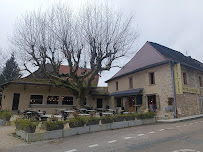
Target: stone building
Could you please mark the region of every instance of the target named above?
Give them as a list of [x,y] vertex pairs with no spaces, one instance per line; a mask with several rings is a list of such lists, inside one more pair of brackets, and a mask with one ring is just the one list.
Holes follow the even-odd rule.
[[[87,94],[83,105],[95,108],[102,108],[123,109],[130,112],[136,112],[157,111],[157,119],[163,119],[187,116],[203,113],[203,64],[200,62],[179,52],[153,42],[146,42],[144,45],[128,63],[118,72],[113,77],[106,81],[108,83],[108,87],[96,87],[98,82],[98,77],[95,78],[94,85]],[[25,110],[29,108],[40,110],[45,110],[50,113],[52,113],[58,108],[67,109],[71,109],[76,106],[76,98],[69,89],[61,87],[55,87],[45,80],[34,82],[31,76],[15,82],[9,82],[0,86],[3,88],[2,101],[2,109],[19,110]],[[61,66],[60,73],[68,73],[68,66]],[[43,76],[37,70],[35,73],[38,77],[41,80]],[[82,68],[80,72],[82,73]]]
[[186,116],[199,114],[203,112],[203,91],[203,84],[202,80],[203,76],[203,64],[196,60],[186,56],[179,52],[153,42],[147,42],[126,65],[110,79],[106,81],[108,84],[108,91],[110,95],[109,103],[111,103],[111,106],[116,108],[119,107],[123,107],[125,110],[132,111],[142,112],[150,110],[153,111],[155,107],[157,113],[157,117],[161,119]]

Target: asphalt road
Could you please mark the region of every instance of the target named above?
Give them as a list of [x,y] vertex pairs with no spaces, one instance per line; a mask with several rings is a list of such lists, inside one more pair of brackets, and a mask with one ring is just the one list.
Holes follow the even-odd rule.
[[193,120],[175,123],[169,124],[162,124],[148,125],[136,127],[115,130],[98,132],[94,133],[79,135],[60,139],[47,141],[37,142],[30,144],[22,145],[9,150],[6,152],[77,152],[127,152],[188,152],[203,152],[203,118]]

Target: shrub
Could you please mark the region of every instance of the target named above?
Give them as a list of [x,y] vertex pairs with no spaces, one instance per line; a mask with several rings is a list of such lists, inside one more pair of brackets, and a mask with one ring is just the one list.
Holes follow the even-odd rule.
[[101,117],[101,122],[102,124],[113,123],[114,120],[112,116],[108,117],[104,116],[105,117]]
[[115,122],[118,122],[126,120],[125,119],[125,115],[121,114],[118,114],[111,116]]
[[7,110],[4,110],[0,112],[0,119],[2,119],[6,121],[9,121],[12,115],[11,111]]
[[70,128],[79,127],[81,127],[88,123],[88,119],[90,118],[83,116],[78,116],[73,118],[72,118],[67,121],[69,124]]
[[59,130],[64,128],[65,121],[64,123],[64,121],[60,121],[56,120],[54,121],[51,120],[43,122],[41,129],[42,128],[48,130],[46,131]]
[[16,129],[20,130],[24,130],[24,131],[32,133],[36,131],[35,130],[39,123],[38,121],[31,119],[17,119],[14,121],[16,128]]
[[136,118],[139,119],[147,119],[154,118],[155,114],[154,112],[149,112],[145,113],[137,114]]
[[102,119],[101,118],[95,117],[89,117],[87,118],[88,120],[87,125],[95,125],[100,123],[98,122]]

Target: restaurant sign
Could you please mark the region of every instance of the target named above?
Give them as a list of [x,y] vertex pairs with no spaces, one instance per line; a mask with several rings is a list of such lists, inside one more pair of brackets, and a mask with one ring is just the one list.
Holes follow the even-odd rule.
[[182,82],[181,75],[181,71],[180,62],[179,64],[175,64],[174,67],[174,76],[175,86],[176,94],[183,94]]
[[183,86],[183,92],[196,94],[200,94],[200,89],[186,86]]

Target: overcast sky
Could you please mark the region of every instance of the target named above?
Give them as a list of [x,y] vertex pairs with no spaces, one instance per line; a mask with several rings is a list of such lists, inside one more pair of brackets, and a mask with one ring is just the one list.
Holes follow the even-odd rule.
[[[140,35],[139,39],[135,42],[135,46],[132,50],[135,54],[143,44],[147,41],[157,42],[158,43],[179,51],[186,55],[191,56],[199,61],[203,62],[203,37],[203,0],[88,0],[92,3],[98,2],[107,2],[114,7],[121,9],[128,13],[134,14],[135,19],[134,21],[135,27],[137,26],[139,30]],[[43,9],[48,7],[52,5],[58,1],[54,0],[0,0],[0,48],[2,48],[2,51],[9,51],[9,44],[8,39],[12,34],[15,23],[18,17],[27,11],[35,10],[40,8]],[[99,83],[100,86],[105,86],[104,81],[108,79],[114,75],[119,69],[114,68],[111,71],[103,73]],[[73,4],[75,9],[81,6],[85,0],[62,0]],[[122,66],[129,61],[132,56],[131,56],[126,59],[121,61]]]

